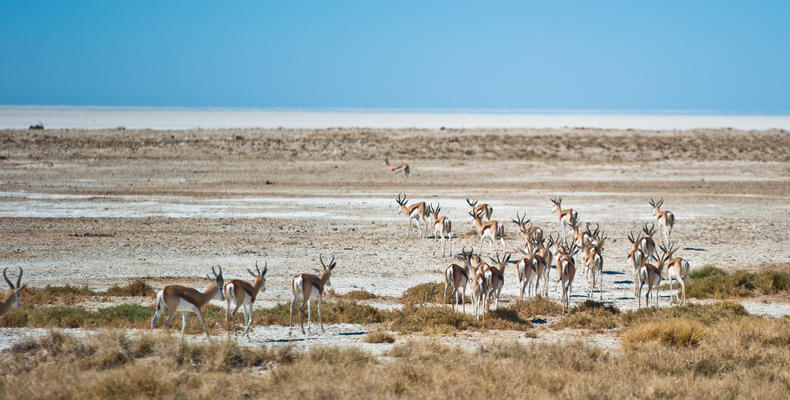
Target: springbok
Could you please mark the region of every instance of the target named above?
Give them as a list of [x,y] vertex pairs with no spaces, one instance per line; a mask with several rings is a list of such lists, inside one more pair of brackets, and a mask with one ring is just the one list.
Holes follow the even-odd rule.
[[588,298],[592,298],[597,279],[598,283],[600,298],[602,301],[603,286],[602,288],[603,276],[603,266],[604,262],[603,253],[603,249],[604,243],[607,238],[605,235],[601,234],[601,236],[593,238],[585,249],[584,263],[587,270],[589,286],[588,294]]
[[640,242],[642,241],[641,235],[635,237],[633,232],[629,232],[628,238],[632,246],[627,258],[633,270],[634,290],[635,297],[639,297],[638,293],[640,285],[640,271],[642,266],[646,261],[645,253],[642,251]]
[[[245,327],[242,337],[247,336],[248,340],[250,339],[248,332],[252,322],[253,310],[253,305],[259,292],[265,291],[265,276],[267,272],[267,265],[266,261],[262,272],[258,267],[258,263],[256,259],[255,265],[256,273],[247,268],[248,273],[255,279],[252,284],[242,280],[231,280],[224,285],[226,308],[225,318],[226,320],[226,328],[229,332],[232,324],[233,328],[234,336],[237,332],[236,325],[234,322],[237,311],[241,306]],[[231,313],[231,300],[236,305]]]
[[310,331],[311,323],[311,297],[316,297],[317,301],[317,307],[321,331],[325,332],[323,325],[321,313],[322,295],[326,286],[330,286],[330,274],[336,265],[334,254],[328,264],[323,261],[323,257],[321,254],[319,258],[322,265],[322,270],[319,276],[312,274],[301,274],[295,277],[292,281],[292,299],[290,309],[289,336],[291,333],[293,318],[293,313],[296,303],[301,297],[302,301],[298,311],[300,324],[303,335],[305,333],[303,318],[303,314],[306,303],[308,310],[307,316],[308,322],[308,332]]
[[497,254],[496,259],[489,257],[496,266],[488,267],[485,272],[485,278],[488,284],[488,300],[486,304],[486,309],[488,311],[491,295],[494,295],[495,301],[494,311],[498,310],[498,302],[504,283],[504,274],[505,268],[510,259],[511,255],[509,253],[505,253],[505,258],[500,258]]
[[[406,207],[408,200],[405,194],[400,193],[396,199],[396,201],[400,206],[401,212],[408,217],[407,228],[407,238],[410,234],[410,228],[412,220],[415,222],[418,232],[423,239],[426,236],[428,223],[427,218],[427,208],[425,202],[419,202]],[[420,220],[421,218],[424,224],[424,229],[421,230]]]
[[452,223],[446,216],[440,217],[438,215],[441,210],[440,204],[438,202],[435,209],[432,204],[428,206],[427,211],[433,221],[433,232],[434,240],[440,239],[443,252],[441,256],[445,257],[446,242],[445,240],[449,241],[451,254],[453,253],[452,242]]
[[480,320],[481,313],[484,321],[485,321],[485,309],[483,309],[484,305],[487,304],[487,296],[489,289],[484,273],[476,270],[471,274],[470,287],[471,293],[472,295],[473,307],[476,320]]
[[527,299],[531,298],[533,293],[531,283],[534,278],[537,282],[535,289],[535,294],[537,294],[538,285],[542,277],[543,269],[538,273],[538,263],[545,265],[542,259],[541,259],[533,253],[526,250],[521,250],[524,255],[522,259],[517,262],[516,267],[517,276],[519,281],[520,295],[520,299],[524,301],[524,294],[527,293]]
[[640,244],[642,252],[647,255],[651,255],[656,252],[656,245],[653,236],[655,229],[654,224],[650,223],[646,223],[643,228],[644,236],[641,240]]
[[389,157],[385,157],[385,165],[390,172],[394,175],[398,176],[399,174],[403,174],[406,179],[410,174],[410,170],[409,165],[404,163],[396,164],[390,164],[388,158]]
[[[549,277],[553,258],[552,249],[559,238],[559,234],[558,233],[556,239],[551,235],[548,236],[548,242],[543,245],[543,241],[540,242],[541,246],[535,253],[535,257],[543,258],[543,275],[542,277],[544,281],[543,288],[543,295],[548,297],[548,291]],[[541,264],[536,265],[536,271],[537,271]],[[542,275],[538,275],[539,280]]]
[[574,220],[578,221],[578,213],[573,209],[562,209],[561,206],[562,199],[561,197],[557,199],[551,199],[553,206],[553,211],[557,213],[560,225],[560,229],[564,239],[567,235],[566,226],[571,226],[571,221]]
[[[201,308],[211,300],[218,297],[222,301],[226,300],[222,289],[224,285],[224,280],[221,267],[217,266],[219,271],[218,273],[212,265],[211,271],[214,276],[213,281],[208,288],[201,292],[193,288],[177,285],[168,285],[158,292],[156,302],[156,311],[151,323],[151,329],[154,328],[163,311],[167,312],[168,316],[165,322],[165,327],[169,330],[172,320],[177,312],[182,312],[182,322],[181,337],[183,340],[187,319],[187,313],[195,313],[201,324],[208,339],[210,340],[210,336],[202,315]],[[211,276],[206,275],[211,280]]]
[[452,305],[453,310],[455,310],[460,298],[460,301],[462,305],[462,311],[465,312],[465,299],[466,285],[469,280],[470,266],[469,261],[471,254],[462,249],[462,255],[456,257],[463,262],[464,266],[462,267],[456,264],[452,264],[446,268],[444,275],[445,282],[444,295],[444,304],[447,304],[447,295],[449,289],[450,291],[450,296],[454,296],[455,300]]
[[661,199],[657,202],[651,198],[649,203],[653,208],[654,215],[658,221],[660,226],[663,231],[665,240],[664,243],[669,243],[671,231],[673,227],[675,220],[674,214],[667,210],[661,211],[660,208],[665,200]]
[[674,302],[679,300],[681,305],[686,303],[685,287],[685,283],[690,271],[690,267],[689,262],[679,257],[673,257],[673,254],[676,249],[673,242],[669,242],[669,248],[662,245],[658,245],[664,254],[659,263],[664,266],[663,270],[666,271],[666,275],[670,285],[670,290],[674,290],[673,284],[673,280],[678,282],[682,292],[682,298],[676,293],[674,296]]
[[522,237],[525,243],[525,249],[532,254],[535,243],[543,240],[543,230],[540,228],[531,224],[531,219],[526,219],[526,213],[521,217],[517,211],[517,219],[513,219],[512,222],[516,224],[522,234]]
[[488,204],[484,203],[478,204],[478,200],[471,200],[467,198],[466,201],[469,206],[469,212],[476,214],[483,212],[482,218],[483,217],[488,221],[490,221],[493,210],[492,206]]
[[22,268],[18,266],[19,272],[15,286],[7,276],[7,272],[8,268],[6,267],[3,271],[3,276],[9,287],[9,289],[0,301],[0,317],[6,314],[13,307],[20,308],[19,293],[26,288],[26,284],[20,286],[23,273]]
[[572,290],[572,286],[576,271],[574,256],[578,253],[579,249],[574,243],[569,245],[566,240],[561,247],[562,250],[559,257],[557,265],[558,273],[562,289],[562,297],[561,302],[563,306],[563,314],[569,307],[569,299]]
[[492,253],[499,253],[494,249],[496,248],[495,243],[496,238],[500,240],[503,250],[505,249],[505,244],[503,239],[504,235],[504,226],[498,223],[498,221],[490,221],[482,224],[481,218],[482,212],[475,214],[470,212],[469,214],[473,219],[478,232],[478,235],[480,239],[480,245],[482,246],[484,238],[488,238],[490,241],[490,249]]
[[[647,283],[648,289],[645,298],[647,307],[650,308],[650,299],[651,291],[654,292],[654,304],[655,308],[658,308],[658,304],[659,288],[662,277],[661,263],[658,267],[652,264],[644,263],[643,264],[640,270],[640,283],[638,297],[638,308],[641,308],[641,297],[642,287]],[[660,260],[655,253],[652,256],[654,260]]]

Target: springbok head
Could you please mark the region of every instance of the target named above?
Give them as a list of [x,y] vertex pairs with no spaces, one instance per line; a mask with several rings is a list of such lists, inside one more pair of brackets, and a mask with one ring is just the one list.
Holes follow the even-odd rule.
[[264,269],[261,271],[258,266],[258,262],[256,259],[255,265],[256,273],[249,269],[247,269],[248,273],[255,278],[254,285],[257,285],[259,281],[261,285],[260,287],[260,291],[265,291],[265,276],[267,272],[267,262],[265,261]]

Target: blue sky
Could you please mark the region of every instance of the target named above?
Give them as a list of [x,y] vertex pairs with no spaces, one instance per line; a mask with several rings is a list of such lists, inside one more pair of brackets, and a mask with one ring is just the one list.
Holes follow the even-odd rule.
[[298,108],[499,109],[535,109],[648,111],[675,110],[754,114],[790,114],[790,2],[670,1],[553,2],[375,1],[314,2],[90,1],[1,1],[0,8],[0,104]]

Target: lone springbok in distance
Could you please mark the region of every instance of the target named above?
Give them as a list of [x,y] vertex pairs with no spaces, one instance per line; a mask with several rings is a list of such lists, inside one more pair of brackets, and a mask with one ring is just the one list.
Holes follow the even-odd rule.
[[505,245],[503,238],[504,236],[504,226],[498,223],[498,221],[490,221],[482,224],[481,218],[482,212],[475,214],[470,212],[469,214],[473,219],[478,232],[478,235],[480,239],[480,244],[482,247],[483,241],[486,237],[490,240],[490,249],[492,253],[498,253],[498,251],[495,252],[495,245],[494,243],[497,238],[499,239],[504,251]]
[[292,282],[292,299],[290,308],[289,335],[291,334],[292,323],[293,319],[293,312],[297,301],[301,298],[302,303],[298,310],[301,329],[304,335],[305,332],[302,315],[306,304],[308,309],[308,331],[310,331],[311,323],[311,306],[310,301],[311,297],[317,297],[317,307],[321,331],[325,332],[323,325],[321,314],[321,310],[322,296],[325,286],[330,286],[330,274],[336,265],[334,254],[328,264],[324,263],[322,254],[319,258],[322,265],[322,270],[319,276],[311,274],[302,274],[295,277]]
[[[268,269],[266,261],[262,272],[258,267],[257,259],[255,265],[256,273],[247,268],[248,273],[255,278],[252,284],[242,280],[232,280],[224,285],[226,308],[225,318],[226,320],[226,328],[229,333],[232,323],[234,335],[237,333],[236,326],[234,322],[235,316],[241,306],[245,327],[242,337],[247,336],[249,341],[249,329],[252,323],[253,305],[259,292],[265,291],[265,275]],[[232,300],[235,306],[232,312],[230,312],[231,304]]]
[[18,266],[19,272],[15,286],[7,276],[7,272],[8,268],[6,267],[3,271],[3,277],[7,283],[10,289],[3,297],[0,301],[0,318],[4,315],[13,307],[20,308],[19,293],[26,288],[26,284],[20,286],[23,273],[22,268]]
[[409,165],[404,163],[398,164],[390,164],[388,158],[389,157],[385,157],[385,165],[388,169],[393,175],[397,176],[402,173],[406,179],[410,174],[410,170]]
[[[168,316],[165,322],[165,327],[169,330],[172,320],[177,312],[182,312],[182,322],[181,337],[183,340],[187,319],[187,313],[195,313],[201,324],[208,339],[211,340],[200,309],[211,300],[217,297],[222,301],[226,300],[222,289],[224,285],[224,280],[221,267],[217,266],[220,272],[215,271],[215,267],[212,265],[211,270],[214,276],[214,280],[207,289],[200,293],[197,289],[176,285],[168,285],[158,292],[157,297],[156,311],[151,323],[151,330],[155,327],[157,321],[161,315],[162,311],[166,311]],[[211,280],[211,276],[206,275]]]
[[470,261],[471,253],[466,253],[465,248],[461,250],[463,254],[456,257],[465,264],[463,267],[456,264],[452,264],[446,268],[444,275],[445,280],[444,297],[444,304],[447,304],[447,297],[448,289],[450,289],[450,295],[456,297],[452,307],[455,312],[455,310],[459,300],[459,294],[463,312],[465,312],[465,297],[466,285],[469,280],[469,275],[471,268]]
[[553,206],[553,210],[557,213],[560,224],[560,229],[564,239],[568,235],[565,227],[566,225],[570,226],[572,220],[578,221],[578,213],[573,209],[562,209],[561,206],[562,199],[561,197],[557,199],[551,199]]
[[525,249],[532,254],[535,243],[543,240],[543,230],[540,228],[531,224],[531,219],[526,219],[526,213],[521,217],[517,211],[517,219],[513,219],[512,222],[516,224],[522,234],[522,237],[525,243]]
[[632,245],[632,247],[627,258],[633,270],[634,290],[635,297],[639,296],[638,292],[640,284],[640,270],[642,266],[646,261],[645,253],[641,249],[641,236],[634,236],[633,231],[628,234],[628,238]]
[[668,249],[662,245],[659,245],[660,249],[664,252],[664,258],[663,256],[659,264],[664,266],[663,270],[664,270],[670,285],[670,290],[673,290],[673,280],[676,280],[680,286],[682,291],[682,299],[675,293],[674,301],[680,300],[681,305],[686,303],[685,288],[685,283],[690,271],[690,267],[689,262],[679,257],[672,257],[674,252],[676,249],[673,242],[671,242]]
[[535,289],[535,294],[537,294],[538,285],[542,276],[542,270],[538,272],[538,263],[545,267],[545,264],[542,259],[538,260],[538,258],[535,254],[524,249],[521,249],[524,256],[522,259],[517,262],[516,267],[517,276],[519,281],[520,295],[520,300],[524,300],[524,293],[527,292],[527,299],[531,298],[533,293],[531,283],[534,278],[537,282]]
[[641,249],[643,253],[647,255],[651,255],[656,252],[656,245],[653,236],[655,229],[654,224],[650,223],[646,223],[643,227],[644,236],[641,240]]
[[569,307],[569,298],[571,294],[573,280],[575,276],[576,270],[574,256],[578,253],[579,249],[574,243],[570,244],[566,241],[561,247],[562,250],[557,265],[557,267],[562,289],[562,297],[561,302],[563,306],[563,314]]
[[483,217],[488,221],[490,221],[493,210],[492,206],[488,204],[484,203],[478,204],[478,200],[471,200],[467,198],[466,200],[469,206],[469,212],[476,214],[483,212]]
[[604,243],[607,237],[602,234],[600,238],[593,238],[585,249],[585,253],[584,262],[587,269],[589,285],[588,298],[592,298],[597,278],[599,281],[599,291],[601,301],[603,290],[602,286],[603,276],[603,266],[604,262],[603,255],[603,249]]
[[[660,282],[662,278],[662,274],[661,263],[658,267],[652,264],[644,263],[643,264],[640,270],[640,283],[638,297],[638,308],[641,308],[641,297],[642,287],[646,284],[649,286],[645,297],[646,301],[646,306],[650,308],[650,295],[652,290],[654,293],[654,302],[655,308],[658,308],[658,293]],[[654,260],[660,260],[655,253],[652,256]]]
[[653,208],[654,215],[658,221],[660,227],[663,231],[664,235],[665,243],[669,243],[671,231],[673,227],[675,220],[674,214],[668,210],[660,211],[660,207],[661,207],[663,203],[663,199],[661,199],[656,203],[651,197],[649,203]]
[[431,205],[428,206],[427,211],[430,215],[433,221],[433,229],[434,241],[440,238],[443,252],[442,256],[445,257],[446,239],[449,241],[451,254],[453,253],[452,246],[452,223],[446,216],[440,217],[438,215],[441,210],[440,204],[438,202],[436,208]]
[[[400,193],[396,199],[396,201],[400,206],[401,212],[408,217],[407,230],[407,238],[410,234],[410,228],[412,220],[415,222],[418,232],[423,239],[427,232],[428,221],[427,220],[427,208],[425,202],[419,202],[406,207],[408,201],[405,194]],[[422,220],[425,226],[421,232],[420,219]]]

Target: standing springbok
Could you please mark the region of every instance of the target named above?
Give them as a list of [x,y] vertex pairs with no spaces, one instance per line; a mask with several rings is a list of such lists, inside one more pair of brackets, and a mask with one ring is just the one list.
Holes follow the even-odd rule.
[[491,221],[484,223],[481,221],[482,211],[475,214],[470,212],[469,214],[473,219],[478,232],[478,235],[480,239],[480,245],[482,246],[484,238],[488,238],[490,241],[490,249],[492,253],[498,253],[499,250],[495,251],[496,246],[494,242],[497,238],[500,240],[503,250],[505,249],[505,244],[503,239],[504,235],[504,226],[498,223],[498,221]]
[[471,275],[470,288],[472,295],[473,308],[476,320],[480,320],[481,313],[484,321],[485,321],[485,309],[483,309],[484,305],[487,304],[487,296],[489,289],[484,273],[476,269]]
[[566,226],[571,226],[571,221],[575,220],[578,221],[578,213],[573,209],[562,209],[561,206],[562,199],[561,197],[557,199],[551,199],[553,206],[553,211],[557,213],[560,225],[560,229],[564,239],[567,235]]
[[540,228],[531,224],[531,219],[526,219],[526,213],[521,217],[517,211],[517,219],[513,219],[512,222],[516,224],[522,234],[522,237],[525,243],[525,249],[532,254],[535,243],[543,240],[543,230]]
[[538,264],[544,266],[545,264],[543,260],[536,256],[534,252],[530,252],[526,250],[521,250],[524,255],[522,259],[517,262],[516,267],[517,276],[519,281],[520,295],[520,300],[524,300],[524,294],[527,293],[527,299],[531,299],[533,292],[531,283],[534,278],[537,282],[534,293],[537,294],[538,286],[542,277],[543,270],[538,271]]
[[330,286],[330,274],[336,265],[334,254],[328,264],[323,261],[323,257],[321,254],[319,258],[322,265],[322,270],[319,276],[311,274],[301,274],[295,277],[292,282],[292,299],[290,309],[289,336],[291,333],[293,318],[293,312],[297,302],[301,297],[302,301],[298,311],[300,324],[303,335],[305,333],[303,318],[304,309],[306,303],[308,310],[307,316],[308,322],[308,332],[310,331],[311,323],[311,297],[317,298],[317,307],[321,331],[325,332],[323,325],[321,313],[322,295],[326,286]]
[[674,214],[667,210],[661,211],[660,208],[665,200],[661,199],[656,203],[651,197],[649,203],[653,208],[654,215],[658,221],[659,225],[662,230],[664,234],[664,242],[665,244],[669,243],[671,231],[673,227],[675,220]]
[[585,254],[584,261],[588,276],[589,287],[588,294],[588,298],[592,298],[596,284],[597,279],[598,283],[600,298],[602,301],[603,286],[602,288],[603,278],[603,266],[604,262],[603,253],[604,243],[607,237],[601,233],[602,236],[591,239],[584,252]]
[[690,266],[688,262],[682,258],[672,256],[675,250],[674,243],[670,242],[668,250],[664,245],[659,245],[660,249],[664,252],[664,255],[659,262],[659,264],[665,267],[661,270],[664,270],[670,285],[670,291],[674,290],[673,284],[673,280],[678,282],[682,292],[682,298],[676,293],[673,300],[676,301],[680,301],[681,305],[686,303],[685,287],[685,283],[690,271]]
[[[640,283],[638,297],[638,308],[641,308],[641,297],[642,287],[647,283],[648,289],[645,297],[646,301],[646,305],[649,309],[650,305],[651,290],[654,294],[654,304],[655,308],[658,308],[658,301],[660,282],[662,278],[662,263],[657,266],[644,262],[640,270]],[[652,256],[654,260],[660,260],[655,253]]]
[[507,252],[504,258],[500,258],[497,254],[496,259],[489,257],[496,266],[488,267],[485,271],[484,275],[488,285],[489,292],[487,296],[488,300],[485,307],[488,311],[491,297],[492,294],[495,299],[495,305],[494,310],[498,310],[498,302],[504,283],[504,274],[505,268],[510,259],[511,255]]
[[492,206],[488,204],[484,203],[478,204],[478,200],[471,200],[467,198],[466,201],[469,206],[469,212],[476,214],[483,212],[482,218],[483,217],[488,221],[490,221],[493,210]]
[[654,224],[650,223],[646,223],[643,228],[644,236],[641,240],[640,244],[642,252],[647,255],[651,255],[656,252],[656,245],[653,236],[655,229]]
[[428,206],[427,210],[433,221],[433,232],[434,240],[440,239],[443,252],[441,256],[445,257],[446,242],[445,240],[449,241],[451,254],[453,253],[452,242],[452,223],[446,216],[440,217],[438,215],[441,210],[440,204],[438,202],[435,209],[432,204]]
[[445,282],[444,295],[444,304],[447,304],[447,294],[450,289],[450,296],[454,296],[455,301],[453,302],[452,307],[454,312],[459,301],[459,295],[462,306],[462,311],[465,312],[465,299],[466,285],[469,280],[470,268],[470,261],[471,253],[467,253],[464,248],[461,255],[456,257],[463,262],[464,266],[462,267],[456,264],[452,264],[446,268],[444,275]]
[[574,256],[578,253],[579,249],[574,243],[570,244],[566,242],[560,247],[561,250],[557,265],[558,273],[562,289],[562,297],[561,302],[563,306],[563,314],[569,307],[569,299],[572,290],[572,286],[576,271]]
[[[177,312],[182,312],[182,321],[181,338],[183,339],[187,322],[187,313],[195,313],[201,324],[208,339],[210,340],[210,336],[202,315],[201,308],[211,300],[217,297],[222,301],[226,300],[222,289],[224,285],[224,280],[221,267],[217,266],[219,271],[218,273],[213,265],[210,270],[214,276],[213,281],[209,287],[202,292],[195,289],[178,285],[167,285],[157,294],[156,307],[156,311],[151,323],[151,330],[155,327],[156,323],[163,311],[167,312],[168,316],[165,322],[165,327],[169,330],[172,320]],[[212,279],[208,274],[208,279]]]
[[389,157],[385,157],[385,165],[390,172],[394,175],[398,176],[399,174],[403,174],[406,179],[410,174],[410,170],[409,165],[404,163],[396,164],[390,164],[388,158]]
[[[242,337],[247,336],[248,340],[250,339],[248,332],[252,322],[253,310],[253,305],[259,292],[265,291],[265,276],[268,270],[266,261],[262,272],[258,267],[257,259],[255,263],[256,273],[247,268],[248,273],[255,278],[252,284],[242,280],[232,280],[224,285],[226,308],[225,318],[226,320],[226,328],[229,332],[232,324],[233,328],[234,336],[237,332],[236,325],[234,322],[235,316],[241,306],[245,327]],[[231,300],[236,305],[231,313]]]
[[639,296],[638,292],[640,285],[640,271],[642,266],[646,261],[646,257],[641,248],[641,242],[642,240],[641,235],[635,237],[633,231],[628,234],[628,238],[632,245],[632,247],[627,258],[633,270],[634,290],[635,297]]
[[3,277],[7,283],[10,289],[3,297],[0,301],[0,318],[4,315],[13,307],[20,308],[19,293],[26,288],[26,284],[20,286],[23,273],[22,268],[18,266],[19,272],[15,286],[7,276],[7,272],[8,268],[6,267],[3,271]]
[[[426,236],[428,223],[427,218],[427,208],[425,202],[420,202],[407,206],[408,199],[407,199],[405,194],[400,193],[396,199],[396,201],[400,206],[401,212],[408,218],[407,227],[407,237],[409,237],[411,223],[413,220],[416,225],[418,232],[423,239]],[[421,229],[420,220],[422,220],[424,224],[424,229]]]
[[[543,276],[538,275],[538,280],[542,277],[544,281],[543,288],[543,295],[548,297],[548,291],[549,277],[553,258],[552,249],[555,243],[560,238],[558,233],[556,240],[552,235],[548,235],[548,242],[544,244],[543,240],[540,242],[540,246],[535,253],[535,257],[542,258],[543,262]],[[536,272],[540,267],[539,263],[536,267]]]

